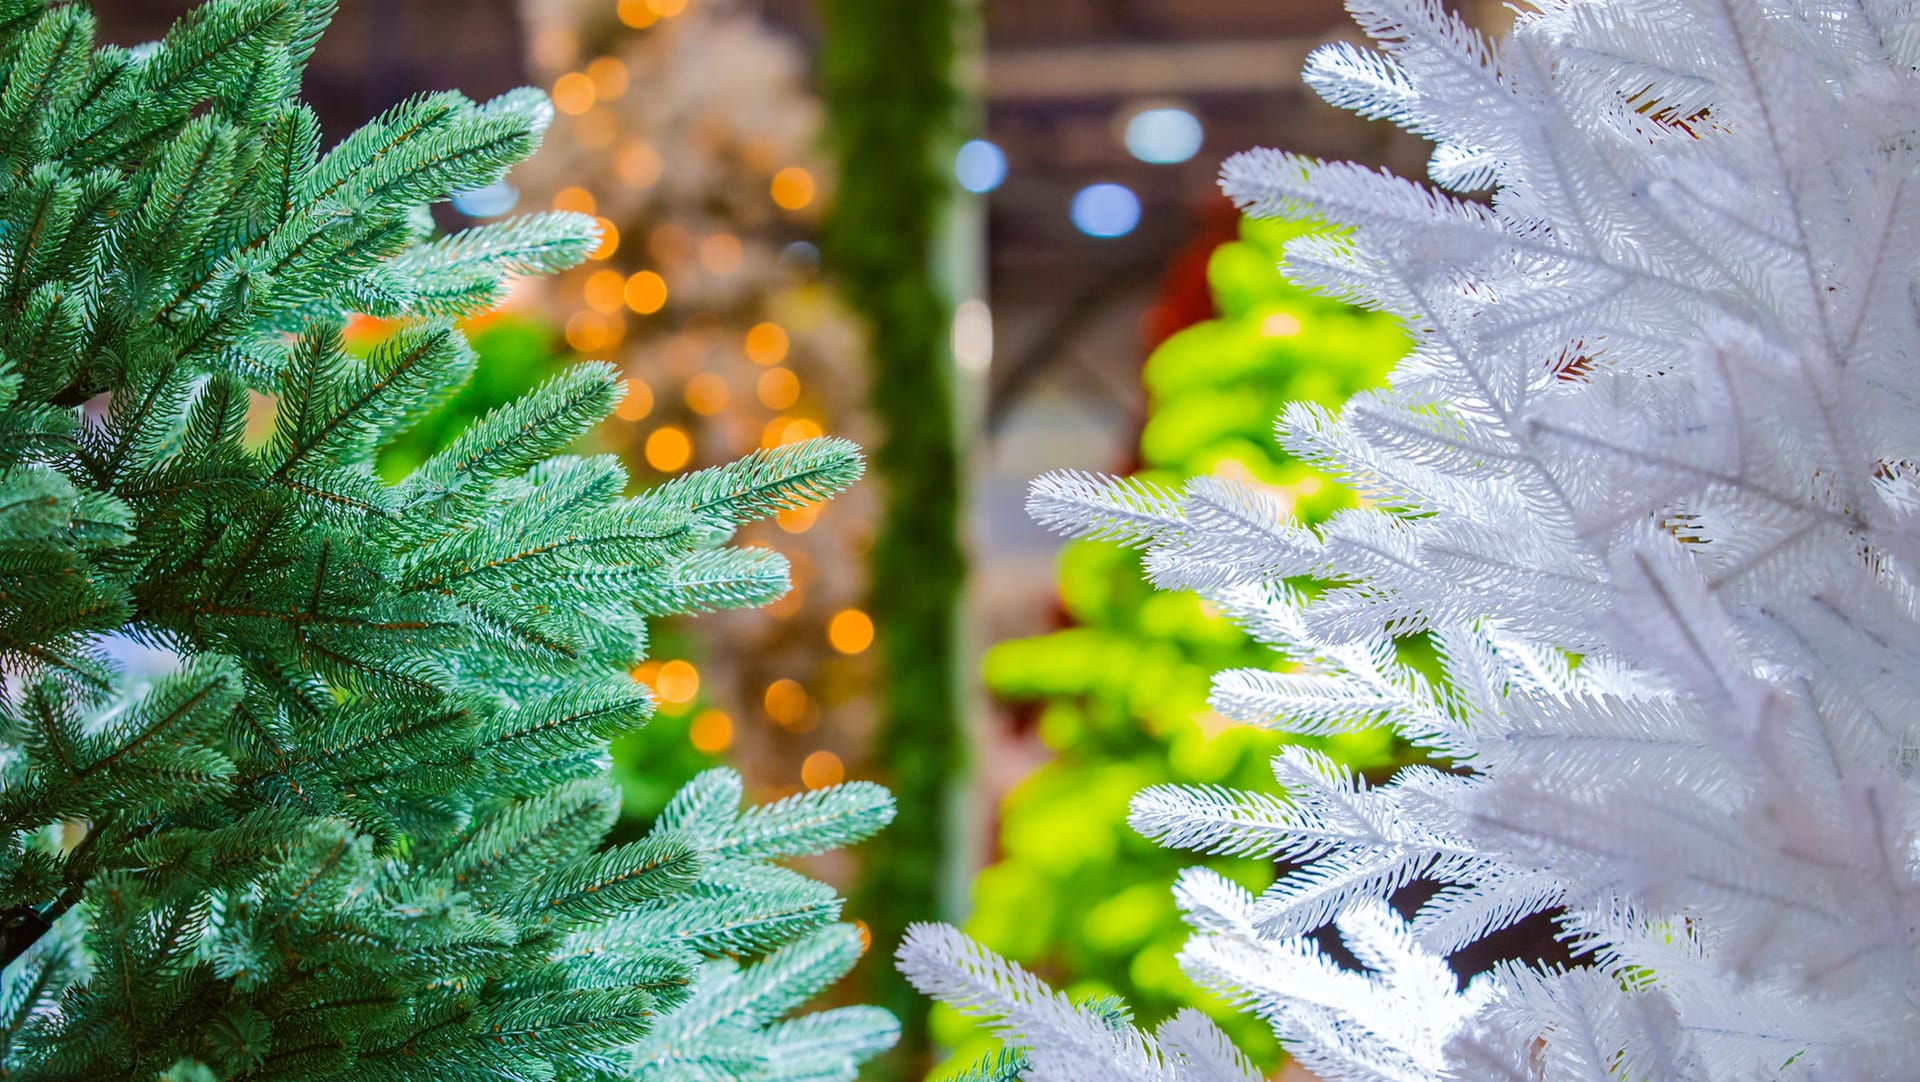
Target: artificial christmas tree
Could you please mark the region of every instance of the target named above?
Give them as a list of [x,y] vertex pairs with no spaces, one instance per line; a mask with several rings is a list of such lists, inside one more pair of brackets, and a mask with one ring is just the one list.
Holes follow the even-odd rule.
[[[1920,634],[1912,361],[1920,352],[1920,21],[1910,3],[1773,0],[1552,0],[1521,16],[1504,44],[1489,44],[1431,2],[1354,0],[1350,6],[1382,52],[1329,45],[1311,60],[1306,77],[1328,99],[1433,137],[1432,180],[1456,193],[1494,188],[1490,206],[1356,168],[1259,150],[1227,164],[1227,191],[1256,214],[1318,213],[1343,231],[1288,245],[1294,280],[1400,315],[1417,342],[1385,391],[1359,396],[1338,414],[1302,403],[1282,416],[1283,441],[1350,478],[1371,500],[1314,530],[1293,522],[1260,490],[1191,482],[1181,493],[1056,477],[1035,486],[1035,511],[1056,526],[1134,538],[1155,582],[1199,588],[1302,667],[1296,674],[1222,672],[1213,695],[1223,714],[1304,733],[1389,726],[1436,757],[1372,788],[1308,749],[1285,748],[1273,763],[1285,793],[1150,789],[1132,807],[1137,828],[1171,845],[1284,859],[1299,866],[1257,898],[1201,870],[1184,874],[1177,893],[1197,933],[1182,957],[1187,971],[1263,1015],[1299,1060],[1327,1079],[1907,1078],[1920,1054],[1920,796],[1912,773]],[[907,968],[929,991],[1001,1017],[1036,1078],[1251,1078],[1207,1029],[1179,1019],[1148,1036],[1111,1010],[1078,1010],[946,930],[926,927],[904,949]],[[1578,969],[1502,965],[1460,987],[1445,956],[1526,915],[1551,910],[1585,958]],[[1429,679],[1399,657],[1394,638],[1418,632],[1435,644],[1442,674]],[[1446,884],[1407,921],[1384,900],[1416,876]],[[1365,972],[1340,968],[1308,934],[1331,921]]]
[[[645,647],[647,616],[766,602],[785,586],[778,556],[724,545],[739,523],[826,496],[858,476],[858,456],[838,440],[792,445],[626,497],[618,463],[559,453],[618,402],[622,388],[606,365],[577,365],[481,419],[396,482],[374,475],[375,452],[466,377],[472,357],[453,319],[491,306],[506,276],[571,266],[597,243],[590,218],[532,215],[434,239],[425,204],[491,183],[536,145],[549,109],[533,91],[477,105],[452,92],[407,100],[321,155],[313,116],[296,98],[301,68],[332,12],[325,0],[213,0],[151,47],[95,49],[85,8],[17,0],[0,7],[0,583],[0,811],[8,830],[0,867],[6,969],[0,979],[0,1071],[21,1079],[846,1078],[893,1037],[890,1018],[863,1007],[783,1023],[782,1014],[852,965],[860,946],[830,890],[770,862],[860,839],[888,820],[892,803],[877,787],[856,784],[742,812],[737,778],[713,771],[687,786],[644,840],[602,847],[618,802],[607,780],[607,740],[645,720],[652,704],[626,673]],[[352,311],[400,320],[400,329],[362,360],[341,349],[340,325]],[[136,646],[165,660],[148,680],[131,680],[108,657]],[[248,402],[267,400],[274,420],[264,443],[243,440]]]

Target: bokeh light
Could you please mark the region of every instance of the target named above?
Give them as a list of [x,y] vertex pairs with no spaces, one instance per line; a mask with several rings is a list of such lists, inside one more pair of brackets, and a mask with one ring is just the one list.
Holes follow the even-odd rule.
[[603,313],[617,312],[622,306],[625,278],[616,270],[604,268],[590,274],[583,285],[583,298],[589,307]]
[[812,203],[816,193],[816,185],[812,176],[806,169],[796,166],[790,166],[775,173],[770,182],[770,194],[776,205],[783,209],[791,211],[802,209]]
[[692,449],[690,438],[681,428],[669,425],[656,430],[648,436],[643,449],[644,456],[649,466],[662,473],[674,472],[684,467],[691,457]]
[[763,698],[763,706],[769,718],[784,728],[795,729],[803,724],[808,713],[809,697],[803,686],[792,678],[781,678],[772,682],[767,688]]
[[726,380],[716,373],[707,372],[696,375],[688,382],[683,393],[689,409],[698,415],[709,416],[717,414],[726,408],[730,395]]
[[835,650],[843,654],[852,655],[865,651],[873,642],[875,631],[871,618],[864,612],[857,609],[845,609],[835,614],[828,626],[829,641]]
[[668,297],[668,288],[663,278],[656,272],[644,270],[635,273],[626,280],[624,291],[624,300],[627,306],[635,312],[643,315],[658,312],[665,304]]
[[556,110],[567,115],[582,115],[595,104],[598,96],[592,79],[582,72],[569,72],[556,79],[551,91],[551,100]]
[[774,365],[785,359],[789,349],[789,337],[783,328],[771,322],[762,322],[749,329],[744,339],[744,351],[750,360],[759,365]]
[[819,789],[839,784],[845,780],[845,767],[840,757],[830,751],[820,750],[810,754],[803,760],[800,773],[802,782],[808,789]]
[[605,56],[594,59],[586,67],[584,73],[590,81],[599,100],[604,101],[615,99],[625,93],[629,82],[628,70],[623,62],[616,57]]
[[583,187],[571,186],[562,189],[555,194],[552,203],[553,209],[592,215],[597,209],[597,203],[594,196]]
[[790,370],[783,367],[774,367],[763,372],[757,383],[757,395],[761,403],[769,409],[783,410],[792,406],[798,399],[801,387],[797,376]]
[[710,755],[725,751],[733,743],[734,725],[730,716],[718,709],[708,709],[695,716],[689,728],[689,741],[695,749]]
[[599,244],[590,254],[589,258],[597,260],[610,258],[618,248],[620,239],[619,231],[615,223],[604,217],[597,217],[596,221],[601,233]]
[[635,421],[643,418],[651,412],[654,402],[652,387],[642,379],[628,379],[626,383],[627,390],[614,412],[615,417],[624,421]]
[[1000,147],[985,139],[974,139],[963,144],[955,155],[955,176],[962,188],[977,195],[991,192],[1002,184],[1007,174],[1007,159]]
[[686,660],[674,659],[663,663],[655,675],[654,686],[661,700],[666,703],[677,704],[689,702],[699,693],[700,677],[696,667]]
[[1141,218],[1141,205],[1137,196],[1127,187],[1114,183],[1096,183],[1080,190],[1073,199],[1071,213],[1072,222],[1082,233],[1099,238],[1111,238],[1123,236],[1133,231]]
[[710,272],[722,275],[731,274],[739,270],[743,256],[742,243],[736,235],[722,232],[710,235],[701,241],[699,251],[700,263]]
[[1175,107],[1145,109],[1136,113],[1126,123],[1124,142],[1130,154],[1141,161],[1156,164],[1174,164],[1190,160],[1199,150],[1203,141],[1203,129],[1198,119],[1187,110]]

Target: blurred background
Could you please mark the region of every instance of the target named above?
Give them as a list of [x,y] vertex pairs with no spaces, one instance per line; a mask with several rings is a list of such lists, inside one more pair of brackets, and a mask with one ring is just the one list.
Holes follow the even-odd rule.
[[[1271,486],[1311,520],[1350,498],[1273,445],[1271,419],[1290,398],[1333,403],[1380,380],[1407,345],[1392,322],[1292,290],[1273,271],[1292,225],[1243,223],[1213,184],[1222,157],[1259,144],[1423,174],[1425,144],[1319,103],[1297,76],[1313,46],[1355,34],[1337,0],[345,0],[306,81],[330,141],[409,94],[452,86],[480,99],[528,83],[550,91],[558,116],[541,152],[502,183],[435,209],[444,228],[548,206],[597,215],[606,236],[591,262],[564,277],[521,283],[506,309],[469,327],[483,362],[475,382],[390,454],[402,472],[466,423],[580,357],[610,359],[628,374],[629,395],[589,443],[626,459],[634,487],[819,433],[849,436],[871,451],[870,479],[830,504],[787,513],[744,539],[788,554],[795,588],[767,610],[700,617],[663,628],[636,677],[658,692],[660,717],[617,753],[628,829],[638,830],[682,781],[711,763],[732,762],[765,799],[858,776],[893,786],[902,815],[880,839],[810,870],[844,886],[874,948],[836,997],[882,1003],[903,1017],[906,1039],[870,1077],[910,1080],[988,1040],[956,1016],[927,1009],[892,973],[890,953],[909,920],[948,919],[1076,996],[1118,992],[1150,1022],[1187,1003],[1213,1012],[1271,1075],[1285,1069],[1269,1034],[1188,984],[1173,961],[1184,934],[1168,888],[1189,857],[1150,846],[1125,827],[1127,799],[1144,785],[1177,780],[1259,786],[1277,735],[1228,726],[1204,701],[1214,669],[1276,662],[1193,596],[1153,593],[1132,554],[1106,543],[1064,543],[1032,525],[1021,506],[1031,477],[1060,467],[1176,479],[1218,473]],[[131,44],[160,34],[190,0],[107,0],[97,5],[106,38]],[[1382,777],[1407,754],[1381,736],[1321,742],[1357,770]],[[1487,30],[1507,18],[1497,0],[1451,3]],[[1256,890],[1275,868],[1246,860],[1216,865]],[[386,333],[370,320],[350,330],[364,344]]]

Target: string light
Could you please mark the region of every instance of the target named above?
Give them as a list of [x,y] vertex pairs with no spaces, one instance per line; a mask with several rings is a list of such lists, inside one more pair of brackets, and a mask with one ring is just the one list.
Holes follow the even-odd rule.
[[652,271],[644,270],[635,273],[626,280],[623,293],[625,304],[636,313],[644,315],[657,312],[667,303],[668,289],[663,277]]
[[669,18],[679,14],[684,11],[687,5],[687,0],[648,0],[648,5],[655,14],[661,18]]
[[662,664],[656,676],[655,687],[662,702],[677,704],[689,702],[699,693],[700,677],[696,668],[689,661],[674,659]]
[[845,767],[840,757],[830,751],[820,750],[809,754],[803,761],[800,771],[802,783],[809,789],[818,789],[840,784],[845,778]]
[[759,365],[776,365],[785,358],[789,349],[789,339],[785,330],[778,325],[770,322],[762,322],[754,326],[747,332],[744,343],[744,351],[750,360]]
[[649,435],[644,445],[643,454],[649,466],[662,473],[672,473],[684,467],[690,458],[692,449],[691,442],[686,433],[678,427],[669,425],[657,429]]
[[697,715],[689,727],[689,741],[696,750],[711,755],[725,751],[733,742],[734,728],[732,718],[719,709],[708,709]]
[[811,173],[799,166],[790,166],[775,173],[770,182],[770,193],[775,204],[784,210],[795,211],[805,208],[813,201],[816,193],[816,185]]
[[783,410],[792,406],[798,399],[801,388],[799,379],[792,371],[783,367],[773,367],[762,373],[757,383],[757,394],[761,403],[769,409]]
[[724,410],[731,396],[725,379],[716,373],[707,372],[697,375],[687,383],[684,392],[685,401],[692,411],[703,416],[711,416]]
[[644,381],[636,378],[626,380],[627,392],[613,412],[617,418],[624,421],[638,421],[650,413],[654,403],[654,396],[650,385]]
[[875,630],[871,618],[860,609],[843,609],[834,615],[828,625],[828,640],[836,651],[846,655],[854,655],[865,651],[873,642]]

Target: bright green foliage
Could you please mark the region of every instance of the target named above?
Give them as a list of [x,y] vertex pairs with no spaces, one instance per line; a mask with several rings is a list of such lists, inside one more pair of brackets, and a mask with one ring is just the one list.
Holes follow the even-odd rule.
[[[626,673],[646,647],[646,616],[766,601],[785,585],[778,556],[724,546],[740,522],[827,496],[859,476],[855,449],[833,439],[781,448],[629,498],[618,462],[558,453],[612,408],[622,388],[606,365],[572,367],[488,414],[396,477],[375,472],[379,452],[469,377],[474,355],[451,320],[492,304],[505,277],[577,262],[595,242],[588,218],[533,215],[434,240],[425,204],[492,181],[536,146],[549,106],[530,90],[478,105],[452,93],[409,100],[321,155],[312,114],[294,98],[301,67],[332,10],[327,0],[216,0],[187,16],[157,47],[94,49],[84,7],[0,1],[0,878],[0,1074],[19,1079],[847,1079],[894,1035],[892,1021],[867,1007],[780,1019],[851,965],[858,946],[831,891],[774,862],[863,839],[892,816],[887,794],[862,783],[742,812],[737,777],[712,771],[688,785],[644,838],[606,846],[619,798],[608,777],[608,742],[645,722],[652,704]],[[362,358],[341,348],[340,327],[349,311],[396,318],[401,329]],[[249,402],[271,403],[271,436],[242,442]],[[168,660],[145,679],[125,675],[113,657],[141,652]]]
[[[1205,998],[1178,969],[1174,957],[1190,934],[1173,904],[1170,885],[1193,856],[1164,849],[1135,834],[1125,822],[1130,799],[1145,786],[1174,782],[1260,786],[1278,736],[1210,719],[1206,700],[1213,672],[1230,667],[1272,667],[1275,655],[1187,593],[1159,592],[1145,581],[1137,552],[1107,542],[1081,541],[1063,552],[1059,589],[1074,626],[1051,634],[999,644],[985,659],[986,682],[1003,699],[1034,705],[1040,734],[1054,757],[1011,793],[1003,807],[1000,860],[979,874],[968,932],[982,944],[1080,994],[1119,992],[1146,1017],[1166,1017],[1185,1004],[1206,1007],[1249,1053],[1272,1063],[1278,1051],[1266,1027]],[[1306,520],[1321,519],[1353,497],[1275,446],[1271,422],[1288,400],[1306,399],[1331,405],[1379,381],[1407,347],[1393,320],[1358,311],[1292,288],[1273,271],[1283,242],[1300,227],[1248,219],[1240,240],[1215,250],[1207,270],[1219,317],[1183,330],[1156,349],[1144,369],[1151,407],[1141,438],[1142,480],[1168,483],[1199,474],[1251,477],[1292,497]],[[1382,735],[1360,734],[1315,742],[1358,770],[1383,768],[1398,754]],[[940,1034],[970,1060],[992,1042],[942,1007]],[[1211,865],[1257,891],[1273,879],[1270,864],[1220,859]]]

